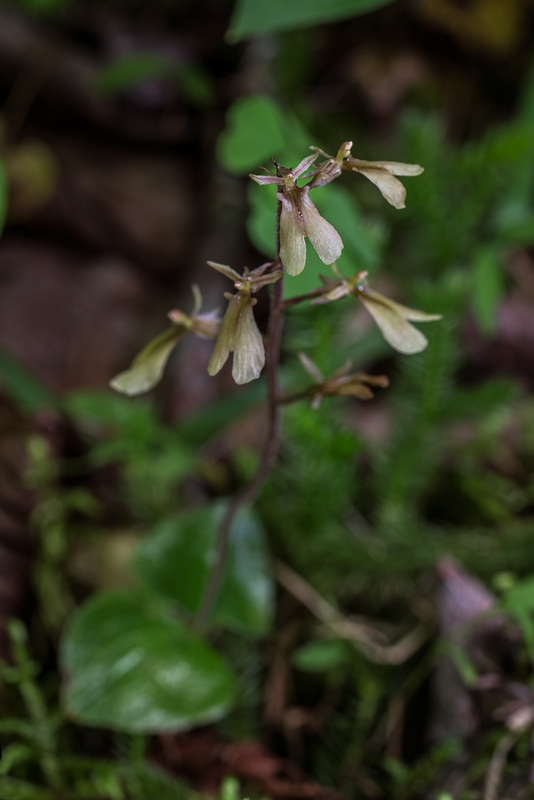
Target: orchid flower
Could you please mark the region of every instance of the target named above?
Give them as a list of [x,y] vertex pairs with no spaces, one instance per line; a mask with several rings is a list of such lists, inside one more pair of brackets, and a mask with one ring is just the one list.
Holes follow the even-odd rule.
[[260,185],[274,184],[280,187],[277,197],[281,204],[280,227],[280,259],[289,275],[295,276],[301,273],[306,264],[306,248],[305,237],[309,238],[320,259],[326,264],[332,264],[341,254],[344,245],[340,236],[334,227],[322,217],[309,197],[310,184],[299,188],[296,182],[317,159],[318,153],[304,159],[292,170],[277,165],[277,173],[263,176],[251,174],[251,178]]
[[265,352],[262,337],[254,318],[253,309],[258,300],[251,295],[264,286],[279,279],[283,273],[279,270],[264,274],[269,264],[264,265],[250,272],[246,267],[242,276],[228,266],[208,261],[209,265],[232,280],[237,290],[237,294],[225,293],[229,303],[223,319],[219,335],[208,366],[208,373],[212,376],[216,375],[223,367],[232,351],[233,355],[232,376],[237,384],[245,384],[259,377],[265,363]]

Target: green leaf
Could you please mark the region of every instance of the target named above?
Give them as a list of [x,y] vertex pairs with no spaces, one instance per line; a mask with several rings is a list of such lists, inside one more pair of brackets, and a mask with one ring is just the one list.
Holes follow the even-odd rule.
[[350,655],[350,651],[345,642],[338,639],[333,639],[320,642],[311,642],[304,645],[295,652],[292,659],[293,664],[300,670],[308,672],[327,672],[335,670],[348,664]]
[[147,80],[160,77],[169,73],[172,66],[171,59],[154,52],[145,52],[125,56],[106,66],[98,75],[96,81],[96,88],[103,93],[108,94],[116,93],[137,85]]
[[99,594],[89,601],[75,616],[62,641],[61,662],[66,681],[65,701],[68,713],[77,720],[88,725],[103,726],[122,731],[144,733],[178,730],[217,719],[229,710],[235,700],[235,681],[226,663],[198,637],[185,628],[179,621],[170,617],[162,606],[150,605],[127,590]]
[[2,233],[7,213],[8,195],[8,189],[7,178],[5,168],[2,160],[0,160],[0,235]]
[[193,796],[188,788],[168,772],[151,765],[144,761],[136,763],[132,761],[119,765],[117,770],[124,779],[130,797],[134,800],[188,800]]
[[346,188],[337,183],[319,191],[313,191],[311,198],[322,215],[335,226],[342,238],[346,249],[340,261],[347,257],[351,258],[360,270],[369,270],[377,267],[380,259],[380,252],[385,240],[385,230],[382,225],[364,218],[358,206],[353,197]]
[[506,594],[503,599],[503,607],[515,618],[521,629],[524,637],[531,661],[534,665],[534,578],[530,577],[514,585]]
[[3,747],[2,756],[0,763],[0,775],[7,775],[12,769],[12,768],[30,761],[36,757],[36,749],[26,744],[15,742]]
[[269,167],[271,156],[286,167],[295,166],[306,156],[310,154],[309,147],[314,143],[313,138],[289,109],[284,108],[268,95],[251,94],[238,99],[230,108],[227,115],[226,125],[217,142],[217,156],[220,164],[228,171],[240,175],[245,175],[251,172],[261,173],[261,166]]
[[[139,547],[134,565],[135,572],[151,591],[194,614],[199,610],[206,583],[213,567],[219,523],[226,507],[222,502],[194,510],[158,525],[153,535],[143,541]],[[221,588],[209,621],[224,624],[245,634],[262,635],[268,631],[271,619],[273,590],[268,565],[268,556],[263,529],[249,511],[242,511],[236,518],[232,528],[226,569]]]
[[473,307],[476,318],[481,330],[485,335],[490,336],[495,333],[497,311],[504,292],[504,285],[502,269],[499,261],[498,254],[495,250],[487,248],[479,251],[475,254],[473,280]]
[[0,350],[0,386],[12,399],[21,410],[30,414],[46,408],[53,408],[57,406],[57,402],[40,381],[17,359],[5,350]]
[[263,34],[275,31],[292,30],[359,15],[372,11],[390,3],[393,0],[330,0],[326,2],[322,0],[238,0],[227,34],[227,39],[232,42],[257,34]]
[[222,166],[230,172],[237,174],[245,174],[259,167],[263,160],[267,161],[285,146],[284,121],[278,104],[269,97],[261,95],[248,95],[237,100],[228,110],[226,127],[219,138],[217,144],[217,157]]
[[130,396],[146,392],[153,388],[160,381],[164,369],[172,351],[181,337],[186,332],[182,326],[174,325],[149,342],[135,358],[130,368],[113,378],[110,382],[110,386],[117,391]]
[[55,800],[56,795],[53,791],[37,786],[26,781],[8,777],[0,777],[0,797],[4,800]]

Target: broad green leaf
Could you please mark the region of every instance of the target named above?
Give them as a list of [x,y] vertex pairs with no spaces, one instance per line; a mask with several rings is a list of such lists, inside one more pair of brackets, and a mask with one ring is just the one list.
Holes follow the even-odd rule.
[[261,167],[271,168],[271,156],[285,167],[296,166],[304,157],[310,154],[308,148],[314,143],[313,138],[300,123],[297,117],[270,97],[265,95],[253,94],[237,99],[228,111],[226,125],[217,142],[217,156],[221,165],[230,172],[241,175],[250,173],[263,174]]
[[490,336],[495,333],[498,307],[504,292],[503,272],[497,251],[487,248],[475,253],[473,279],[473,307],[476,318],[481,330],[485,335]]
[[230,172],[237,174],[245,174],[258,168],[264,160],[268,167],[270,156],[276,156],[278,151],[282,150],[285,144],[284,121],[281,111],[277,103],[266,95],[250,95],[238,99],[230,108],[227,115],[227,125],[217,141],[217,157],[222,166]]
[[[176,603],[192,614],[196,613],[200,606],[207,580],[213,566],[218,528],[225,506],[221,503],[199,508],[158,525],[153,535],[144,540],[139,547],[134,565],[135,572],[151,591],[169,601]],[[219,594],[209,621],[224,624],[245,634],[260,635],[268,631],[271,619],[273,590],[269,571],[267,550],[263,530],[251,513],[243,510],[237,517],[232,528],[226,570]]]
[[2,233],[7,213],[8,195],[8,189],[7,178],[5,168],[2,160],[0,160],[0,235]]
[[253,35],[285,30],[293,30],[367,13],[390,3],[393,0],[330,0],[326,2],[322,0],[238,0],[227,34],[228,41],[234,42]]
[[235,700],[235,685],[233,676],[223,659],[161,606],[148,603],[127,590],[97,595],[81,608],[66,631],[61,648],[61,662],[66,684],[64,694],[67,711],[75,719],[87,725],[102,726],[128,732],[146,733],[178,730],[217,719],[229,710]]
[[146,392],[153,388],[160,380],[169,357],[178,341],[185,332],[184,327],[177,325],[173,325],[146,345],[141,352],[137,355],[129,369],[119,374],[110,381],[110,386],[117,391],[130,396]]

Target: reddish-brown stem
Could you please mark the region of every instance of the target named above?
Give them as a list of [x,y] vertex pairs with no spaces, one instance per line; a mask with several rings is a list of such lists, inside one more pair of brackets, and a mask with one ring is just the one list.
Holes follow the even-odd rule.
[[288,299],[283,302],[283,309],[285,310],[289,308],[312,299],[319,297],[323,295],[332,288],[332,284],[328,288],[324,286],[320,287],[305,294],[293,297]]
[[[283,323],[283,276],[273,285],[266,349],[266,369],[268,393],[268,426],[267,435],[259,467],[251,482],[240,491],[229,503],[219,526],[214,562],[197,616],[197,624],[202,627],[208,621],[223,579],[226,563],[232,525],[239,510],[254,500],[275,464],[280,442],[280,412],[278,400],[278,369]],[[272,268],[281,266],[281,262],[277,259]]]

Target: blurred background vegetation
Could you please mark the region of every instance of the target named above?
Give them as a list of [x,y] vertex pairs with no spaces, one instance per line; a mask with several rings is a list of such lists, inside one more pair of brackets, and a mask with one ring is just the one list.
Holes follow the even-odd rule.
[[[1,798],[148,800],[215,794],[227,800],[249,797],[467,800],[532,797],[534,614],[534,359],[534,3],[523,0],[126,0],[2,0],[0,8],[0,602]],[[314,410],[303,403],[286,409],[280,461],[255,507],[238,525],[223,598],[202,635],[190,627],[209,567],[221,504],[253,475],[264,433],[264,381],[236,390],[226,369],[216,380],[206,375],[210,343],[183,339],[157,392],[132,401],[105,388],[148,339],[165,329],[168,309],[191,307],[190,284],[199,283],[207,309],[217,306],[225,281],[205,266],[206,259],[251,268],[274,255],[273,194],[246,178],[272,157],[290,167],[316,145],[333,154],[349,138],[355,157],[421,163],[424,175],[406,181],[407,209],[395,212],[364,179],[328,186],[316,203],[346,242],[341,271],[368,270],[372,286],[408,305],[444,315],[425,329],[431,345],[416,357],[394,355],[365,314],[347,299],[332,307],[298,309],[286,322],[282,370],[283,386],[296,390],[305,380],[296,355],[304,349],[327,375],[351,358],[356,369],[390,376],[390,386],[368,403],[335,399]],[[288,296],[311,290],[325,269],[310,251],[302,280],[286,280]],[[264,331],[268,305],[260,299],[257,316]]]

